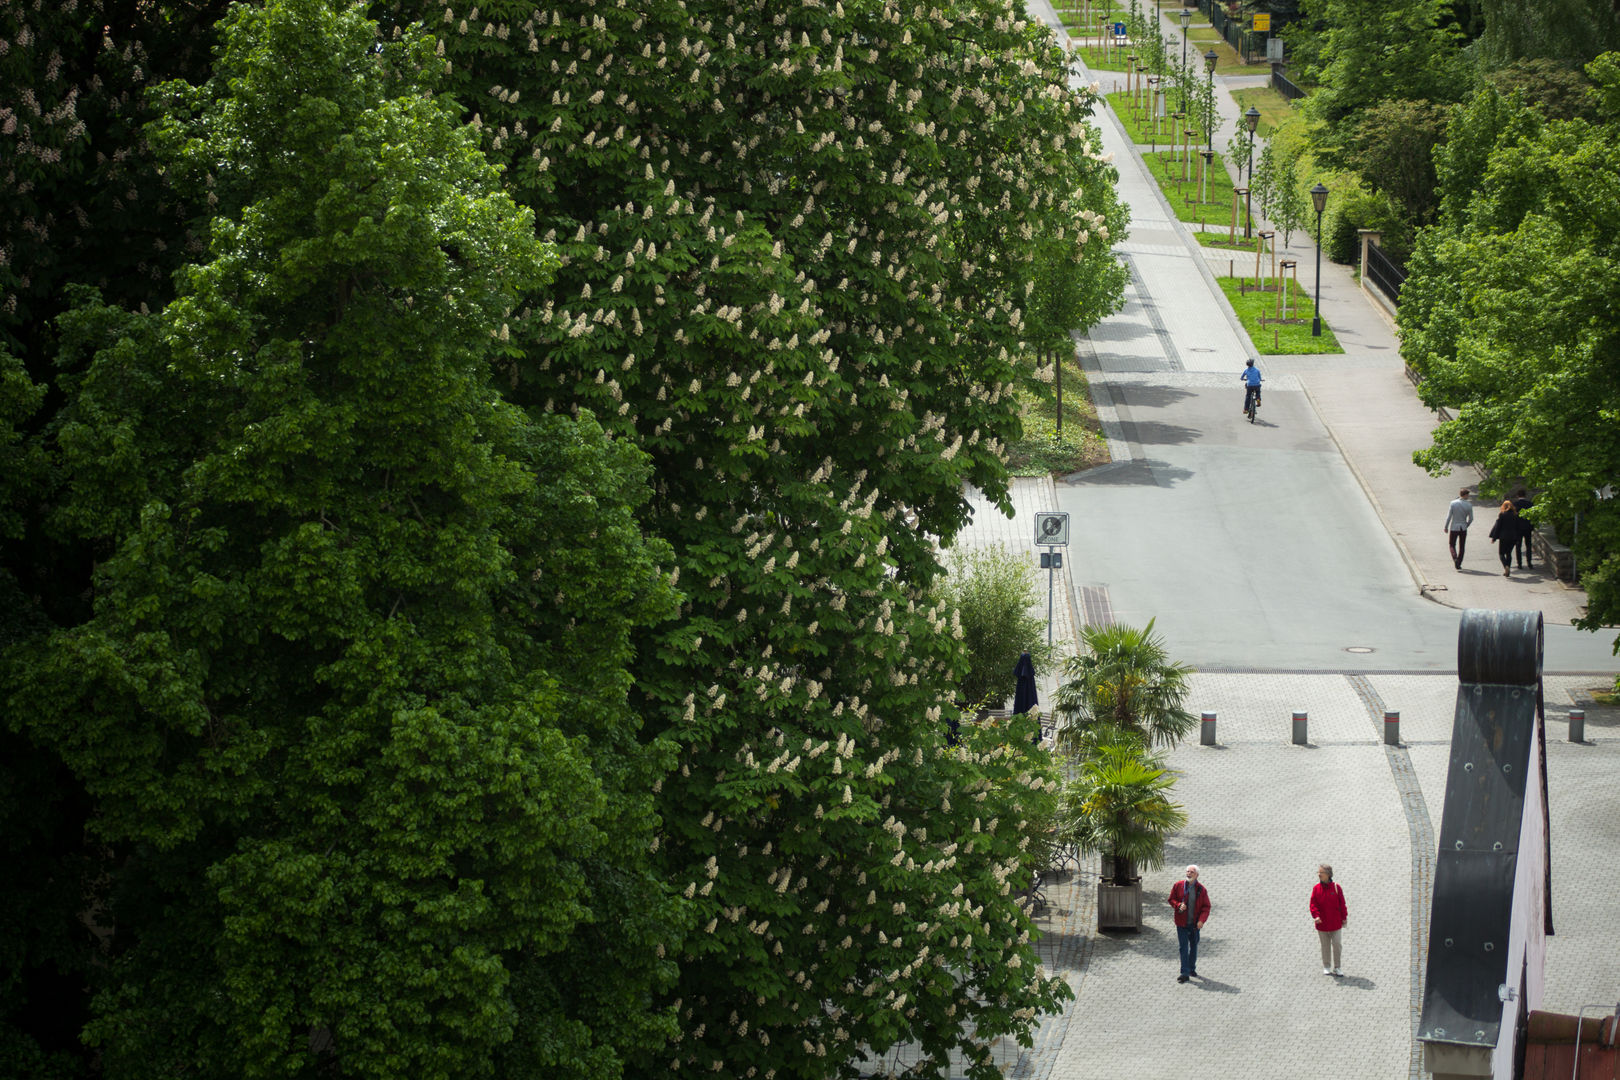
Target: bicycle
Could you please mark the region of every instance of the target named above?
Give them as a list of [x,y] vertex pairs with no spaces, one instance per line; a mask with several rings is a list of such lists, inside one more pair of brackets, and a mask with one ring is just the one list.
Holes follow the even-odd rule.
[[1260,403],[1260,387],[1248,387],[1245,400],[1244,411],[1252,425],[1255,421],[1256,413]]

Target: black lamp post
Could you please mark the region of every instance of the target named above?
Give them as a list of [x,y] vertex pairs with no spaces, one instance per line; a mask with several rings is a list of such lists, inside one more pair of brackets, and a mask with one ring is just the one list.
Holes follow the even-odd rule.
[[1316,240],[1317,253],[1316,260],[1316,297],[1312,333],[1313,337],[1320,337],[1322,330],[1320,313],[1321,281],[1320,276],[1322,236],[1322,219],[1329,191],[1319,180],[1313,187],[1310,192],[1317,219]]
[[1190,9],[1184,7],[1179,14],[1182,31],[1182,51],[1180,77],[1182,84],[1182,110],[1186,111],[1187,45],[1187,29],[1190,21],[1191,13]]
[[1208,106],[1206,118],[1206,132],[1208,149],[1213,149],[1213,112],[1214,108],[1213,85],[1213,76],[1219,57],[1212,47],[1204,56],[1208,80]]
[[1248,154],[1248,183],[1245,189],[1245,239],[1251,238],[1250,198],[1248,191],[1252,188],[1254,148],[1254,138],[1260,116],[1258,109],[1251,105],[1244,115],[1245,124],[1249,133]]

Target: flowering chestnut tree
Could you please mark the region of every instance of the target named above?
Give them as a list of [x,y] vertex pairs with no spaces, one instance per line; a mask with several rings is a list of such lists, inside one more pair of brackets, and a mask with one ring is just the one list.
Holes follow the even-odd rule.
[[678,945],[680,1037],[648,1069],[745,1077],[836,1076],[899,1041],[916,1043],[940,1070],[953,1051],[990,1076],[984,1044],[1002,1034],[1022,1038],[1065,991],[1039,971],[1016,893],[1020,804],[1043,797],[1019,737],[947,751],[941,736],[960,653],[952,613],[922,596],[968,513],[964,484],[1004,497],[1003,445],[1020,432],[1014,391],[1035,373],[1031,357],[1116,303],[1120,280],[1096,272],[1124,221],[1088,113],[1048,32],[999,1],[915,5],[869,0],[737,4],[703,0],[545,5],[378,5],[379,17],[427,21],[470,124],[562,259],[553,285],[510,321],[521,355],[497,362],[507,395],[538,414],[587,412],[652,456],[654,496],[640,520],[676,551],[681,618],[646,635],[635,690],[677,765],[660,786],[659,867],[695,913],[696,931]]

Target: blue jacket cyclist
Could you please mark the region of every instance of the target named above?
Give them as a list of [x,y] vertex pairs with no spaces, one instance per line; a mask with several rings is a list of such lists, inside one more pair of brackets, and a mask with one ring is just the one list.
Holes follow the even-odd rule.
[[1242,412],[1247,414],[1252,394],[1255,407],[1258,408],[1260,404],[1262,376],[1253,359],[1249,359],[1244,370],[1240,375],[1246,386]]

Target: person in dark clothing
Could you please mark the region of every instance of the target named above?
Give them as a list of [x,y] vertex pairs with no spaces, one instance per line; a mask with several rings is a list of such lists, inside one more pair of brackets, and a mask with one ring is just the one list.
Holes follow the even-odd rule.
[[1524,512],[1533,506],[1533,500],[1530,499],[1526,490],[1521,488],[1512,501],[1519,518],[1520,526],[1520,539],[1515,548],[1519,568],[1524,569],[1533,568],[1532,538],[1534,531],[1534,525],[1524,516]]
[[1501,505],[1498,516],[1491,528],[1489,538],[1497,542],[1499,555],[1505,577],[1510,575],[1514,550],[1519,541],[1521,533],[1521,522],[1513,502],[1505,500]]

